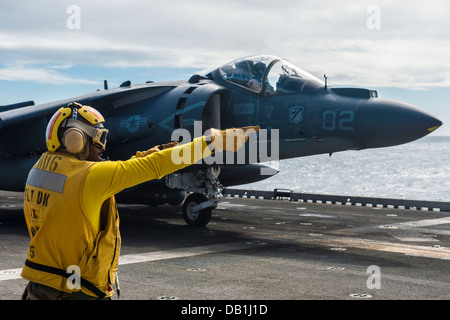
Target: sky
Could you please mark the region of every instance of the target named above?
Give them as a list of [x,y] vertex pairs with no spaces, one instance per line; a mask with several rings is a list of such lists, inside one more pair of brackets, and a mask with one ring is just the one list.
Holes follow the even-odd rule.
[[431,135],[450,135],[450,1],[444,0],[419,1],[345,0],[291,0],[287,1],[243,0],[209,1],[205,0],[131,0],[127,1],[47,0],[34,1],[16,0],[0,0],[0,105],[32,100],[37,104],[76,96],[103,88],[103,80],[107,79],[110,87],[118,86],[127,79],[134,83],[142,83],[149,80],[158,81],[187,79],[194,73],[204,74],[230,61],[247,55],[268,54],[283,57],[320,78],[327,74],[329,85],[363,87],[378,90],[379,97],[412,103],[429,112],[444,122],[443,126]]

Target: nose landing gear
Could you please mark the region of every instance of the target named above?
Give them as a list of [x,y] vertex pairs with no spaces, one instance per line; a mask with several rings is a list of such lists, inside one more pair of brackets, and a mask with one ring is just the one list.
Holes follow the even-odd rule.
[[200,169],[194,172],[173,173],[166,177],[166,183],[167,187],[172,188],[182,189],[188,192],[192,192],[185,200],[183,206],[183,217],[185,221],[189,226],[198,227],[206,226],[210,220],[213,208],[215,208],[222,197],[220,184],[218,178],[220,171],[220,167],[210,167]]

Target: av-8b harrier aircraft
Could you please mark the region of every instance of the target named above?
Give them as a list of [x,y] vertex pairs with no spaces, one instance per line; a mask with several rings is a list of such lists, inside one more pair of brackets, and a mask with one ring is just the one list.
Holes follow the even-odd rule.
[[[215,159],[205,159],[200,163],[160,179],[148,182],[120,193],[116,199],[125,203],[170,204],[183,204],[183,215],[186,222],[193,226],[204,226],[209,222],[211,211],[220,199],[222,187],[249,183],[268,178],[277,171],[264,162],[271,160],[280,160],[318,154],[392,146],[409,142],[425,136],[442,125],[441,121],[413,105],[378,98],[378,91],[358,88],[333,88],[302,69],[283,59],[268,55],[241,58],[226,64],[205,75],[193,75],[189,80],[160,82],[132,85],[128,80],[116,88],[109,89],[106,80],[103,90],[59,101],[37,105],[30,101],[0,107],[0,190],[23,191],[29,170],[46,150],[45,132],[48,121],[59,108],[75,101],[93,107],[101,112],[106,120],[106,127],[109,131],[108,148],[104,155],[111,160],[126,160],[137,151],[174,140],[182,142],[201,135],[209,128],[221,128],[259,126],[260,130],[249,138],[242,154],[223,155],[215,154]],[[187,192],[192,193],[185,198]]]

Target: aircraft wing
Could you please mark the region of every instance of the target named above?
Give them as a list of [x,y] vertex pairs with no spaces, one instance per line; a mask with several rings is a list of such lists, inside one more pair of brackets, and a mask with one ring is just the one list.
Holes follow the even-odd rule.
[[172,89],[177,86],[172,83],[154,85],[150,84],[122,87],[99,91],[89,94],[72,98],[35,106],[35,105],[22,106],[27,103],[20,103],[0,108],[0,129],[24,123],[36,119],[46,117],[50,118],[60,107],[65,106],[69,103],[74,101],[91,106],[102,112],[105,107],[110,107],[116,109],[128,104],[152,98],[164,93]]

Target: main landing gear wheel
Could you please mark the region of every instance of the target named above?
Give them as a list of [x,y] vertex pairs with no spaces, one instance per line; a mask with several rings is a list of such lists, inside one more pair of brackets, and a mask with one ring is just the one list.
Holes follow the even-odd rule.
[[208,199],[206,196],[200,193],[194,193],[189,195],[184,202],[183,207],[183,217],[185,221],[189,226],[198,227],[202,227],[208,224],[210,220],[212,212],[212,207],[207,207],[203,209],[199,210],[195,210],[198,205],[207,201]]

